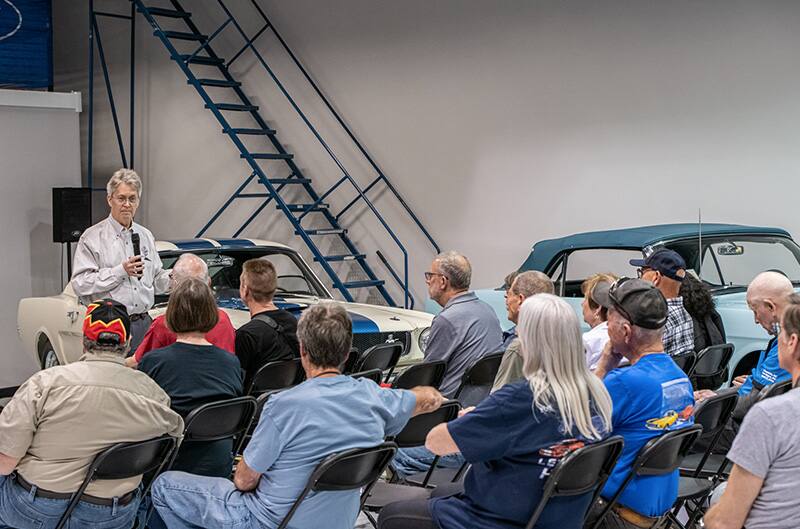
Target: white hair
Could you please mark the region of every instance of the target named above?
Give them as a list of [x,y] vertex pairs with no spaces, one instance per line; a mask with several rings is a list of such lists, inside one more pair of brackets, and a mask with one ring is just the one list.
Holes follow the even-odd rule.
[[[599,439],[611,429],[612,401],[602,381],[589,372],[585,358],[584,348],[577,315],[570,305],[560,298],[550,294],[538,294],[525,300],[521,306],[517,330],[522,346],[523,372],[530,385],[534,398],[534,407],[542,413],[558,409],[566,433],[571,435],[575,427],[582,436],[591,439]],[[591,419],[596,412],[603,424],[597,424]]]
[[207,264],[203,259],[192,253],[183,253],[178,258],[172,268],[172,278],[176,283],[186,278],[192,277],[197,278],[206,283],[210,281]]
[[123,168],[116,171],[109,180],[106,187],[108,196],[112,196],[121,183],[129,185],[135,189],[138,197],[141,197],[142,183],[140,177],[135,171],[129,169]]

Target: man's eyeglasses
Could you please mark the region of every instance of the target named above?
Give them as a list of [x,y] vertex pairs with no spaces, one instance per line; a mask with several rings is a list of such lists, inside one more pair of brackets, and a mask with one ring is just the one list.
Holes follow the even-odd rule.
[[652,270],[652,268],[646,267],[642,267],[637,269],[637,278],[641,279],[645,273],[646,273],[651,270]]
[[433,277],[438,276],[445,278],[447,278],[447,276],[443,274],[439,273],[431,272],[425,272],[424,275],[426,282],[430,282],[431,281]]
[[127,204],[134,205],[138,204],[139,200],[138,196],[131,196],[127,197],[121,196],[114,196],[113,198],[119,205],[123,205]]

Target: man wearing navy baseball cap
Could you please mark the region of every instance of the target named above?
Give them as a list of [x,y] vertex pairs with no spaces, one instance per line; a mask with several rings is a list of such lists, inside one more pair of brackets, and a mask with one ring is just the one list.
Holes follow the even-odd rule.
[[668,311],[668,317],[664,329],[663,341],[665,352],[671,356],[691,353],[694,349],[694,337],[693,320],[684,307],[680,291],[681,284],[686,275],[686,265],[684,260],[677,252],[667,249],[659,249],[643,259],[636,259],[630,260],[630,264],[637,268],[638,277],[653,284],[663,295],[667,301]]

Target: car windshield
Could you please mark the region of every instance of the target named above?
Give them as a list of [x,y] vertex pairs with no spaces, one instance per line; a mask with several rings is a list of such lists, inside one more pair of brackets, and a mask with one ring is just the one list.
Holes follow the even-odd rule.
[[[285,249],[265,248],[248,248],[246,249],[229,249],[199,250],[190,252],[204,259],[208,266],[212,289],[218,301],[239,300],[240,277],[244,261],[255,258],[266,258],[276,267],[277,281],[276,299],[291,296],[310,296],[329,299],[329,296],[313,273],[296,253]],[[182,252],[165,252],[160,255],[165,269],[171,269]],[[166,301],[165,297],[157,301]]]
[[800,283],[800,247],[790,239],[783,237],[759,236],[741,236],[737,237],[711,237],[702,239],[702,251],[697,239],[686,241],[678,241],[663,245],[674,250],[683,256],[687,264],[704,282],[713,287],[746,287],[757,274],[769,270],[780,272],[785,275],[795,284]]

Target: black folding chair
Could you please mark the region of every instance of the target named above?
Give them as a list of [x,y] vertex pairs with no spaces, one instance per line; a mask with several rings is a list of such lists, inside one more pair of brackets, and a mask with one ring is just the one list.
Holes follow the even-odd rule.
[[671,357],[677,366],[688,376],[690,376],[694,368],[697,359],[697,355],[694,351],[690,351],[690,352],[677,355]]
[[302,502],[310,492],[341,491],[363,489],[361,496],[361,504],[362,508],[375,483],[395,454],[397,447],[393,442],[386,442],[375,447],[354,449],[331,455],[318,464],[316,468],[309,478],[305,487],[277,529],[285,529]]
[[[90,465],[85,478],[78,490],[74,493],[65,511],[57,524],[56,529],[63,529],[67,524],[72,513],[77,506],[90,483],[96,480],[115,480],[132,478],[149,474],[156,475],[171,458],[177,444],[177,439],[166,435],[156,438],[143,441],[116,444],[104,450],[95,457]],[[141,497],[145,497],[152,482],[146,484]]]
[[[460,407],[458,401],[447,401],[438,410],[425,414],[418,415],[411,418],[403,429],[392,441],[400,448],[407,448],[423,446],[428,433],[436,426],[450,421],[457,418]],[[377,526],[375,521],[370,512],[378,512],[386,505],[395,501],[424,498],[428,496],[427,478],[421,487],[394,483],[380,482],[376,484],[362,506],[368,518],[373,525]],[[428,474],[428,478],[439,458],[435,457]]]
[[[246,396],[206,404],[195,409],[186,416],[183,443],[200,442],[209,442],[221,440],[238,438],[234,446],[233,455],[237,454],[245,439],[245,435],[255,416],[258,406],[257,400],[251,396]],[[181,452],[179,448],[170,464],[170,468]]]
[[283,389],[278,389],[276,390],[270,390],[260,394],[256,399],[256,408],[254,412],[253,417],[246,431],[245,435],[243,435],[242,442],[238,443],[238,447],[235,456],[242,454],[250,440],[255,429],[258,424],[260,417],[266,403],[270,397],[283,391]]
[[652,476],[669,474],[678,468],[682,459],[702,431],[702,425],[692,425],[684,428],[666,432],[648,441],[639,451],[628,474],[613,497],[609,499],[600,514],[594,522],[591,529],[598,529],[609,512],[617,503],[628,484],[637,476]]
[[589,504],[589,508],[593,506],[605,483],[611,474],[623,448],[623,440],[621,436],[612,436],[602,441],[590,444],[571,452],[562,458],[551,472],[544,485],[541,498],[536,507],[525,529],[533,529],[549,501],[552,497],[575,496],[593,492],[592,500]]
[[709,346],[697,353],[696,361],[693,368],[689,374],[696,389],[716,389],[724,382],[729,363],[734,351],[734,345],[729,343]]
[[344,362],[340,367],[340,371],[344,374],[349,374],[353,373],[359,361],[360,357],[360,351],[355,347],[351,347],[347,357]]
[[376,368],[367,371],[363,371],[358,373],[354,373],[350,375],[353,378],[365,378],[371,380],[377,384],[381,383],[383,376],[382,371]]
[[[681,473],[678,497],[672,512],[669,516],[671,522],[681,527],[692,527],[702,513],[700,507],[712,491],[724,469],[724,461],[719,465],[716,472],[702,476],[704,466],[712,455],[714,448],[723,432],[736,405],[738,397],[735,390],[726,390],[699,403],[694,412],[694,422],[703,427],[703,435],[710,438],[708,445],[693,469],[686,468],[686,457],[681,462],[680,469]],[[681,524],[676,517],[683,506],[687,508],[689,519],[686,525]],[[691,509],[689,505],[690,500],[693,505]]]
[[758,397],[758,401],[760,402],[766,399],[785,394],[792,389],[792,380],[790,379],[784,381],[775,383],[765,387],[762,390]]
[[282,361],[270,362],[260,368],[255,375],[248,389],[248,394],[256,396],[266,391],[285,389],[299,384],[305,380],[305,372],[301,364],[300,358]]
[[364,352],[359,361],[357,367],[358,372],[368,371],[374,369],[379,369],[386,374],[384,380],[388,381],[403,352],[403,345],[399,342],[381,344],[371,347]]
[[447,365],[445,361],[432,361],[419,363],[411,366],[396,377],[392,384],[392,389],[411,389],[418,386],[430,386],[438,389],[445,375]]
[[475,406],[486,397],[489,395],[501,363],[504,352],[497,352],[485,356],[476,361],[463,375],[461,383],[454,396],[465,407]]

